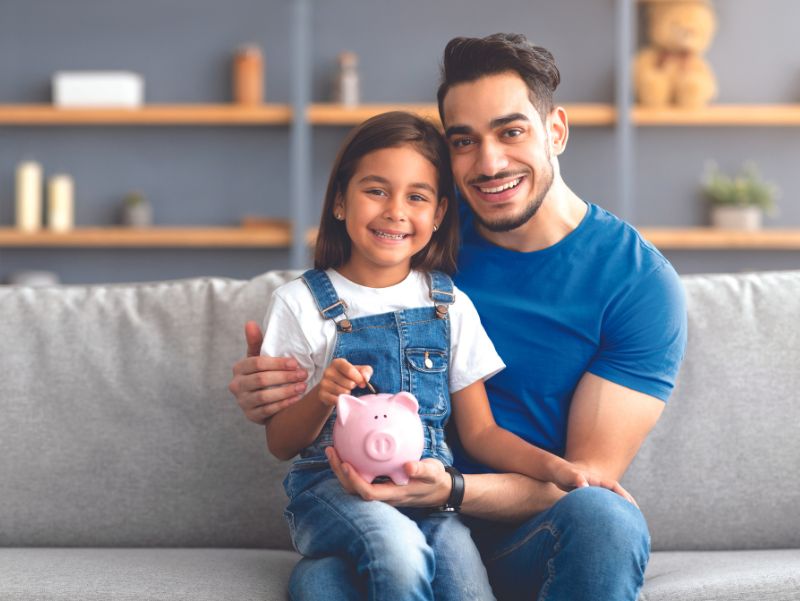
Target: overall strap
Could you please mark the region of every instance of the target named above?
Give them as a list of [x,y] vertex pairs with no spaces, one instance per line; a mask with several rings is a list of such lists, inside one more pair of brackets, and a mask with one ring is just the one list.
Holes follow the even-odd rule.
[[344,300],[339,299],[335,289],[327,274],[323,271],[318,269],[312,269],[303,273],[301,277],[311,293],[319,311],[324,319],[332,319],[341,327],[340,322],[349,322],[345,313],[347,306]]
[[440,318],[446,317],[449,307],[455,300],[454,288],[452,280],[447,274],[439,271],[432,271],[429,273],[430,281],[430,295],[436,308],[436,316]]

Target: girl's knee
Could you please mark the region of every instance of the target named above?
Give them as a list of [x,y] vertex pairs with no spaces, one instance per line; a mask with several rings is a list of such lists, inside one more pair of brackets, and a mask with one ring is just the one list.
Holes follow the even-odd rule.
[[390,578],[398,587],[407,586],[413,587],[415,583],[431,581],[435,570],[434,554],[422,533],[416,527],[393,531],[383,529],[365,537],[365,555],[360,563],[361,571],[365,570],[373,574],[380,574],[382,578]]

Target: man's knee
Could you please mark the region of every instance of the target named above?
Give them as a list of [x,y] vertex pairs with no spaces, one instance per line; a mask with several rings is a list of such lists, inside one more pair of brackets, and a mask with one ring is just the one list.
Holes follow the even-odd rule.
[[650,536],[646,521],[640,510],[632,504],[612,491],[598,487],[585,487],[571,492],[558,502],[558,529],[569,533],[570,538],[577,537],[583,545],[598,547],[598,551],[610,555],[617,553],[633,553],[645,562],[649,554]]

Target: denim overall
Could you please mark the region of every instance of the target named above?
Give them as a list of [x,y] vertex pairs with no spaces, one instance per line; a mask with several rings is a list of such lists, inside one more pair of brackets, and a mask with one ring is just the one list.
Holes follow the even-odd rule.
[[[469,531],[457,514],[427,509],[397,508],[382,502],[368,502],[345,491],[329,466],[323,449],[333,444],[334,409],[316,440],[301,452],[283,483],[290,502],[284,512],[295,548],[304,556],[293,572],[290,588],[292,598],[307,598],[306,590],[324,585],[307,571],[336,560],[355,576],[359,588],[350,597],[376,599],[432,600],[493,599],[486,572]],[[450,414],[448,365],[450,352],[450,322],[447,309],[455,300],[451,278],[439,272],[430,272],[430,295],[435,305],[349,319],[345,302],[339,298],[328,276],[322,270],[310,270],[302,275],[322,316],[337,323],[333,358],[344,358],[354,365],[369,365],[374,369],[370,383],[381,393],[411,392],[417,397],[424,430],[424,458],[434,458],[449,466],[453,457],[444,440],[444,427]],[[348,595],[336,584],[324,594],[311,598],[342,598]],[[356,388],[351,393],[356,396],[370,393],[367,389]]]
[[[353,319],[347,319],[345,302],[339,298],[328,276],[322,270],[309,270],[301,276],[310,291],[322,316],[335,322],[337,327],[336,341],[332,358],[344,358],[354,365],[369,365],[374,369],[370,382],[377,391],[390,394],[402,391],[412,392],[419,402],[419,413],[424,429],[424,445],[423,458],[435,457],[447,465],[452,465],[452,455],[444,440],[444,427],[450,415],[449,388],[450,322],[446,310],[454,301],[453,284],[448,276],[439,272],[430,272],[431,287],[429,292],[435,306],[414,308]],[[301,451],[299,465],[307,465],[320,461],[328,463],[323,450],[333,444],[333,428],[337,414],[334,409],[314,443]],[[355,397],[370,393],[366,388],[357,388],[351,392]]]

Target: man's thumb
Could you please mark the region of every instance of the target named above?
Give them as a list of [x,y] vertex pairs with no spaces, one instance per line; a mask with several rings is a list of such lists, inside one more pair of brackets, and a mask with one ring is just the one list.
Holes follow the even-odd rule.
[[247,355],[248,357],[260,355],[261,346],[263,342],[263,335],[259,326],[255,321],[248,321],[245,325],[245,335],[247,343]]

